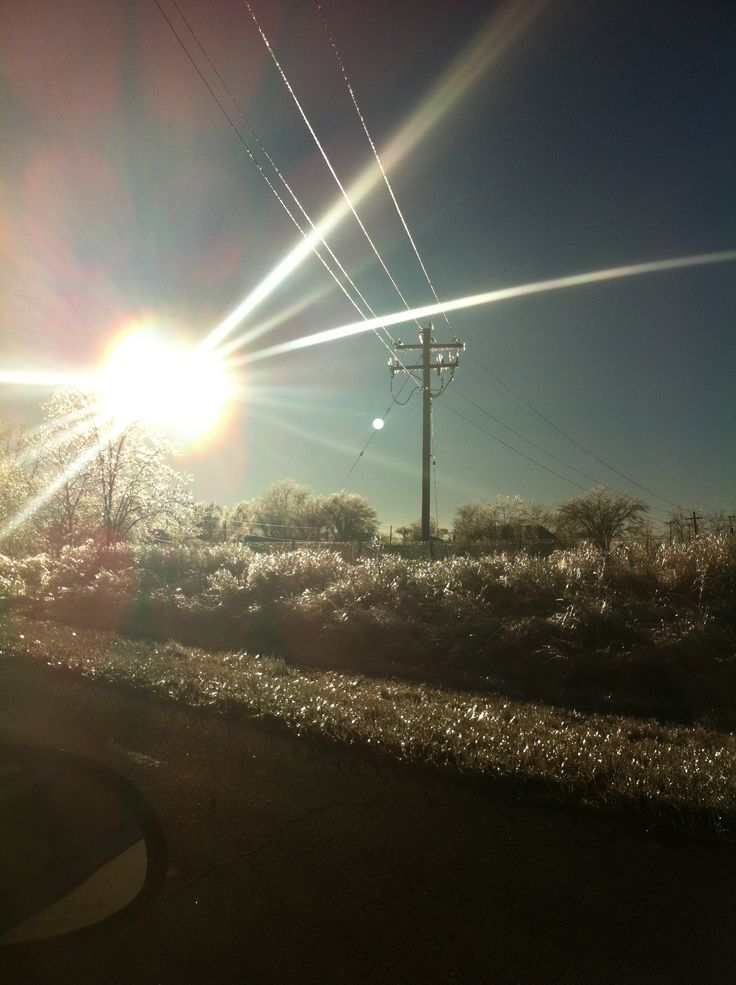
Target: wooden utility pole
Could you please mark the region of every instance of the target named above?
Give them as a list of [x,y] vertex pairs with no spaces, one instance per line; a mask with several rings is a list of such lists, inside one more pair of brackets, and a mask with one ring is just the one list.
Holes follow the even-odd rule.
[[[395,351],[421,350],[421,363],[407,366],[394,357],[389,363],[392,378],[398,372],[407,372],[414,376],[414,371],[421,370],[422,408],[422,483],[421,506],[421,541],[426,542],[431,539],[430,528],[431,422],[432,400],[441,394],[452,378],[459,363],[458,352],[466,347],[459,339],[454,338],[448,343],[438,343],[432,339],[432,323],[420,329],[420,344],[407,344],[397,341],[394,346]],[[431,387],[431,374],[433,370],[442,381],[445,370],[451,374],[448,380],[440,383],[438,391],[434,393]],[[455,354],[445,357],[443,353],[449,351]],[[432,352],[437,353],[436,359],[432,363]]]
[[692,524],[693,526],[694,536],[698,536],[698,520],[704,519],[702,514],[696,514],[695,510],[693,510],[691,516]]

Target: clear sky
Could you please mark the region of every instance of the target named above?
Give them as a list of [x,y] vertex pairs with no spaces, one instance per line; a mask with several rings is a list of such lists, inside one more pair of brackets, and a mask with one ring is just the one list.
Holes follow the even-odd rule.
[[[736,249],[734,8],[732,3],[623,0],[495,3],[464,0],[323,0],[323,9],[378,152],[406,149],[389,170],[393,188],[441,300],[589,271]],[[300,236],[257,171],[152,0],[4,0],[0,10],[1,130],[0,175],[0,370],[76,370],[94,367],[112,338],[134,319],[151,318],[177,337],[196,343],[222,321],[297,244]],[[468,346],[453,384],[434,407],[439,525],[448,525],[459,503],[510,494],[555,504],[600,481],[644,497],[662,518],[674,502],[690,509],[735,511],[736,263],[726,262],[578,286],[468,309],[433,319],[438,340],[457,334]],[[258,495],[271,482],[289,476],[323,494],[344,487],[370,499],[385,526],[413,521],[420,513],[420,399],[393,408],[348,479],[348,471],[391,402],[386,349],[368,333],[242,366],[242,393],[219,436],[184,455],[198,497],[228,503]],[[240,0],[178,0],[180,9],[298,197],[315,221],[339,199],[338,190]],[[374,160],[313,0],[252,0],[253,9],[341,180],[348,187]],[[356,312],[311,254],[230,337],[275,318],[276,325],[237,355],[356,320]],[[434,300],[381,182],[357,207],[385,263],[411,306]],[[351,216],[327,238],[374,310],[384,315],[404,307]],[[33,423],[48,392],[40,387],[2,386],[0,417]],[[171,0],[160,2],[248,140],[254,142],[211,71]],[[509,393],[498,379],[577,441],[574,445]],[[392,336],[416,342],[416,324],[392,327]],[[601,459],[663,499],[602,466]]]

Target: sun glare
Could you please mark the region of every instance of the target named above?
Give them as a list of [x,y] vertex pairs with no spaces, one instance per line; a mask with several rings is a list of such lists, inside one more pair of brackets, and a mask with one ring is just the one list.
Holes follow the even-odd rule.
[[104,404],[114,419],[125,424],[141,420],[172,433],[182,439],[198,439],[211,432],[221,420],[233,388],[223,362],[213,353],[205,353],[164,342],[152,328],[141,327],[122,336],[113,345],[105,361],[100,375]]

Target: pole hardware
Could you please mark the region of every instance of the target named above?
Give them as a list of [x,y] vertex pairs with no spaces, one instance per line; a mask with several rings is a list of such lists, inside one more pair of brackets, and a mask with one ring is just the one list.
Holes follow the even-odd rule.
[[[413,375],[414,371],[421,371],[422,407],[422,483],[421,506],[421,538],[423,542],[429,542],[431,538],[430,529],[430,478],[431,456],[431,423],[432,401],[440,396],[452,380],[459,365],[459,352],[465,350],[465,344],[455,336],[448,342],[437,342],[432,336],[432,322],[419,331],[420,344],[407,344],[397,340],[393,349],[398,352],[416,351],[421,353],[419,363],[408,365],[393,356],[389,361],[389,368],[392,380],[396,373],[407,372]],[[433,392],[431,385],[431,375],[433,371],[442,381],[438,392]],[[449,374],[449,378],[444,377],[445,372]]]

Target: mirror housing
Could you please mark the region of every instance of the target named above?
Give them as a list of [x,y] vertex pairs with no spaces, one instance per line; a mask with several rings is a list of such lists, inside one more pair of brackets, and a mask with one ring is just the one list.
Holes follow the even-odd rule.
[[122,776],[94,762],[72,754],[35,747],[2,744],[0,748],[0,945],[22,944],[80,932],[101,924],[118,924],[140,912],[160,891],[167,870],[163,832],[155,815],[142,793]]

